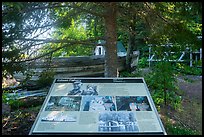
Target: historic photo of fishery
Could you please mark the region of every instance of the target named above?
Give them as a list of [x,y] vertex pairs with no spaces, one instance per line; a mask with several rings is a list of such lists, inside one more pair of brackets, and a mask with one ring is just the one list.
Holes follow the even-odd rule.
[[134,112],[101,112],[99,116],[99,124],[98,129],[99,131],[108,132],[118,132],[116,131],[123,132],[139,132],[139,130],[137,122],[135,117],[133,113]]
[[45,110],[46,111],[78,111],[80,110],[81,96],[51,96],[49,102],[48,102],[46,107]]

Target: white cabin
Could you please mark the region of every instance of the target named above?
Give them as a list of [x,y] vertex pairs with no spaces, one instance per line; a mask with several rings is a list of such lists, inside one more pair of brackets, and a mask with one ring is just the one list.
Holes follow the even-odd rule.
[[[103,45],[105,44],[105,41],[100,41],[100,39],[94,51],[94,55],[105,55],[105,49]],[[117,54],[119,57],[123,57],[127,55],[127,54],[126,50],[121,41],[117,41]]]

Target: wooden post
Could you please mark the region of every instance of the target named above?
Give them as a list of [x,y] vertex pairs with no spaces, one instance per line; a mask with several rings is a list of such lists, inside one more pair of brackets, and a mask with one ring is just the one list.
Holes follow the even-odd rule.
[[133,51],[133,53],[131,59],[132,59],[131,62],[131,67],[134,71],[134,67],[135,69],[138,64],[139,56],[140,52],[138,51]]
[[192,67],[192,48],[190,48],[190,67]]
[[198,60],[197,58],[198,58],[196,54],[195,53],[195,58],[196,66],[197,68]]
[[202,58],[202,48],[200,48],[200,61]]

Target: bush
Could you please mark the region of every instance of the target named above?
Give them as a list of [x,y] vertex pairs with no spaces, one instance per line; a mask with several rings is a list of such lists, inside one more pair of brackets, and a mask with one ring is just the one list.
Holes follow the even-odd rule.
[[169,123],[169,124],[166,125],[167,134],[172,135],[198,135],[199,133],[197,131],[182,127],[178,125],[173,125]]
[[25,105],[25,103],[21,100],[16,99],[16,96],[9,96],[5,93],[3,93],[2,96],[2,102],[6,104],[10,105],[11,109],[19,109],[20,107]]
[[[176,76],[176,71],[174,71],[174,67],[172,66],[170,62],[158,62],[154,67],[152,72],[151,72],[147,75],[144,76],[144,78],[151,92],[152,97],[157,108],[159,110],[161,105],[163,104],[170,105],[175,109],[179,109],[181,106],[182,97],[181,99],[182,92],[181,94],[182,91],[179,90],[175,76]],[[126,71],[124,71],[120,72],[120,77],[138,77],[142,76],[142,74],[138,68],[136,72],[136,73],[133,74]]]
[[191,67],[185,64],[177,63],[176,66],[176,70],[181,73],[191,75],[202,75],[202,69],[200,68],[195,67]]
[[37,82],[38,86],[42,87],[51,86],[52,82],[53,82],[55,73],[54,72],[53,70],[45,70],[47,71],[43,71],[39,77],[39,80]]
[[148,74],[145,78],[147,84],[152,92],[151,93],[153,99],[157,107],[158,107],[163,104],[166,105],[171,105],[174,109],[180,108],[181,104],[181,93],[179,93],[178,87],[176,84],[175,72],[170,62],[158,62],[153,69],[153,73],[152,71],[149,75]]
[[149,67],[147,66],[149,65],[146,57],[141,57],[143,58],[139,59],[138,66],[141,68]]

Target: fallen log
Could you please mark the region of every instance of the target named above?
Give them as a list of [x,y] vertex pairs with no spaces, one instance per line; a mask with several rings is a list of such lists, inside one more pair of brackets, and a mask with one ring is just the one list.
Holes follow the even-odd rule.
[[38,68],[46,68],[48,66],[52,68],[65,67],[70,67],[87,66],[92,66],[104,64],[104,56],[98,55],[96,56],[79,56],[63,57],[53,58],[50,63],[49,65],[47,61],[48,60],[38,60],[33,62],[29,64],[29,68],[34,68],[35,70],[36,66]]
[[[48,68],[53,71],[55,75],[54,78],[61,78],[74,77],[101,76],[103,77],[104,75],[104,69],[105,71],[104,65],[105,63],[104,56],[98,55],[94,56],[83,56],[71,57],[67,57],[53,58],[50,63],[50,64],[45,60],[38,60],[29,64],[27,64],[29,69],[30,70],[34,73],[30,80],[33,81],[37,81],[42,72],[47,70]],[[118,70],[120,71],[125,69],[125,57],[118,57]],[[17,81],[21,81],[27,77],[22,74],[23,73],[17,73],[19,74],[15,74],[14,76]]]

